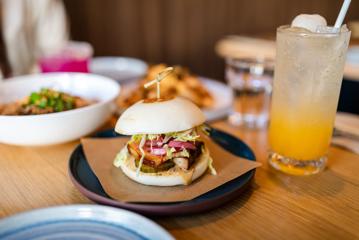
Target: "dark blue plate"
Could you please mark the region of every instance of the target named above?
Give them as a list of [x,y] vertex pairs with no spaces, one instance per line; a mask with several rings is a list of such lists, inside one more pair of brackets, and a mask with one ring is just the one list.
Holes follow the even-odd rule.
[[[86,196],[93,201],[98,203],[127,209],[147,215],[160,215],[165,216],[191,214],[206,211],[217,207],[239,196],[242,191],[248,187],[255,174],[255,169],[252,170],[239,177],[224,184],[196,198],[189,201],[172,203],[133,203],[123,202],[110,198],[103,189],[98,179],[91,169],[84,154],[81,143],[76,148],[71,155],[69,163],[69,174],[75,186]],[[233,154],[256,162],[254,152],[243,142],[239,139],[222,131],[212,128],[210,131],[210,138],[224,148]],[[96,133],[96,137],[106,138],[123,137],[111,130]]]

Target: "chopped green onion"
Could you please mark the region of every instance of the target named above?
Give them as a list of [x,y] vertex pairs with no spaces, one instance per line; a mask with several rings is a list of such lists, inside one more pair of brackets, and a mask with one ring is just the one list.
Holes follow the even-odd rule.
[[45,88],[42,88],[39,92],[35,92],[31,93],[26,104],[23,105],[28,106],[34,106],[42,109],[46,108],[50,108],[54,110],[52,111],[58,112],[73,109],[75,106],[74,102],[75,102],[74,98],[67,94],[49,89]]

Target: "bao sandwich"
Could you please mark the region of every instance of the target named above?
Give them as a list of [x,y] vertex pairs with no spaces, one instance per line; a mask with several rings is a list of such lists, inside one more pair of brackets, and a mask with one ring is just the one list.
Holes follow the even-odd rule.
[[130,107],[121,115],[116,124],[115,131],[121,134],[132,136],[128,142],[121,150],[114,161],[114,165],[122,170],[124,174],[133,180],[145,185],[164,186],[187,185],[204,174],[208,168],[212,174],[216,174],[212,164],[212,160],[208,150],[201,138],[200,133],[204,128],[205,117],[201,110],[191,102],[183,98],[178,97],[171,99],[149,99],[140,101]]

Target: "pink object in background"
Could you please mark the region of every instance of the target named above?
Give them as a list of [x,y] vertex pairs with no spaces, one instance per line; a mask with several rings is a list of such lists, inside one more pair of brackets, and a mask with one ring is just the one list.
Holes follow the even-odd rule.
[[93,50],[92,46],[88,43],[84,42],[80,42],[70,41],[65,47],[56,53],[47,55],[39,59],[39,63],[41,71],[45,73],[46,72],[80,72],[89,73],[89,61],[93,54]]

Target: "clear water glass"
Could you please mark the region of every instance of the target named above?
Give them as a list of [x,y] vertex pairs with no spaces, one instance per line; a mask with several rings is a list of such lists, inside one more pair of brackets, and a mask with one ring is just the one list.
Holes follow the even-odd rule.
[[228,118],[228,121],[235,126],[241,126],[253,129],[263,128],[267,126],[271,98],[273,74],[273,68],[274,64],[272,60],[254,59],[238,59],[228,58],[226,61],[226,79],[229,86],[230,86],[234,93],[235,98],[232,111]]

